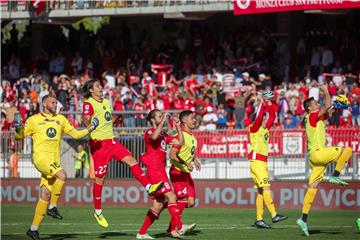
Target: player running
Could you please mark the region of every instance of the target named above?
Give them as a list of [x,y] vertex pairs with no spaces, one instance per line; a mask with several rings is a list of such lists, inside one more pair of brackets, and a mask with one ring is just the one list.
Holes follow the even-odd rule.
[[132,155],[115,137],[113,130],[113,125],[111,107],[110,101],[102,98],[103,94],[102,87],[99,80],[88,80],[83,87],[83,95],[86,99],[83,105],[83,122],[87,127],[94,118],[99,118],[99,127],[94,131],[90,133],[90,149],[94,162],[95,182],[93,186],[93,198],[95,210],[93,215],[101,227],[108,227],[108,223],[102,212],[101,201],[103,185],[108,171],[108,164],[112,158],[119,160],[129,166],[132,173],[135,177],[146,189],[150,195],[154,195],[163,186],[163,182],[151,184],[135,159]]
[[165,170],[166,168],[166,145],[181,146],[184,141],[179,119],[173,117],[177,132],[177,137],[172,137],[163,131],[163,127],[168,117],[168,113],[162,114],[159,109],[154,109],[148,114],[147,119],[151,126],[151,128],[145,132],[144,138],[146,146],[146,152],[141,157],[141,161],[147,166],[147,175],[151,183],[156,183],[160,181],[164,182],[162,189],[158,191],[156,195],[149,197],[153,200],[152,205],[146,216],[143,224],[136,237],[138,239],[154,239],[147,232],[148,229],[159,216],[161,212],[166,204],[172,220],[174,221],[179,231],[175,230],[170,233],[174,237],[179,237],[187,232],[187,225],[183,225],[179,215],[179,211],[177,205],[176,196],[172,189]]
[[329,182],[333,184],[338,184],[346,187],[349,184],[339,178],[340,172],[344,167],[352,155],[352,150],[349,146],[344,148],[337,146],[326,147],[326,134],[325,121],[328,110],[331,108],[331,97],[329,93],[327,85],[323,85],[319,88],[325,93],[325,104],[322,106],[313,98],[306,99],[303,104],[307,114],[305,119],[306,123],[306,131],[311,171],[309,179],[309,186],[303,201],[302,217],[296,222],[307,237],[309,234],[307,223],[307,219],[311,206],[315,199],[318,186],[323,179],[324,174],[327,164],[334,161],[337,163],[333,175],[329,178]]
[[47,95],[42,98],[43,112],[39,113],[28,118],[24,126],[21,125],[21,118],[18,114],[15,119],[15,126],[16,128],[15,139],[18,140],[30,135],[33,140],[33,162],[36,169],[41,173],[40,188],[40,197],[37,204],[31,228],[27,231],[27,235],[34,240],[40,240],[38,229],[44,217],[46,211],[48,216],[49,215],[56,219],[60,219],[64,218],[59,213],[57,207],[57,203],[66,180],[66,173],[60,165],[60,147],[63,132],[76,139],[83,138],[91,132],[98,126],[99,122],[97,118],[92,119],[92,123],[88,125],[87,129],[80,130],[76,130],[64,116],[56,114],[57,102],[56,97]]
[[[184,138],[184,144],[181,146],[172,146],[170,153],[170,159],[172,160],[172,164],[169,172],[171,181],[172,182],[177,199],[179,213],[180,218],[185,207],[191,208],[195,206],[195,195],[196,197],[195,186],[191,174],[194,167],[198,171],[200,171],[201,167],[199,160],[195,158],[195,152],[197,144],[196,138],[192,134],[193,129],[195,129],[196,125],[196,120],[195,113],[190,110],[186,110],[181,112],[179,116],[182,126],[182,130]],[[177,223],[172,219],[170,223],[167,231],[170,237],[175,230]],[[192,224],[188,226],[188,230],[191,231],[196,227],[196,224]]]
[[[273,97],[273,91],[267,91],[263,93],[263,98],[260,97],[260,103],[255,120],[249,129],[250,131],[249,138],[250,136],[250,151],[248,155],[250,162],[251,177],[255,183],[255,186],[258,190],[256,201],[256,220],[254,225],[258,228],[272,228],[263,220],[264,208],[264,203],[271,214],[272,222],[276,223],[287,219],[289,217],[280,215],[276,211],[271,194],[267,160],[268,156],[269,128],[270,129],[274,122],[276,117],[274,107],[271,101]],[[267,108],[268,114],[264,115]]]

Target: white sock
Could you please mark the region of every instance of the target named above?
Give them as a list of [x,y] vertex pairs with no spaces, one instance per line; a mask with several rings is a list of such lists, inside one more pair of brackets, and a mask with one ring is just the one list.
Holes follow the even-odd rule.
[[55,205],[49,204],[48,209],[52,209],[53,208],[57,206]]
[[95,209],[95,212],[98,216],[102,214],[102,209]]
[[38,230],[38,226],[31,225],[30,230],[33,231],[37,231]]
[[150,190],[151,184],[147,184],[149,185],[145,185],[147,186],[145,187],[148,192],[149,188]]

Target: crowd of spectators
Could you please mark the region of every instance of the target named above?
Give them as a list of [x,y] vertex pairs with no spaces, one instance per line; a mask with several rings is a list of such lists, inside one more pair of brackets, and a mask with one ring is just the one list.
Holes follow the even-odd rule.
[[[192,31],[190,38],[185,38],[181,35],[175,39],[165,42],[156,49],[151,49],[146,30],[134,26],[127,39],[115,39],[116,46],[107,46],[102,38],[98,37],[92,54],[85,54],[81,47],[69,57],[60,51],[53,52],[44,50],[31,67],[24,67],[25,59],[12,55],[9,61],[2,66],[2,82],[0,90],[2,117],[2,129],[7,130],[13,121],[15,112],[19,112],[24,120],[41,110],[41,98],[49,93],[58,97],[58,111],[65,111],[76,127],[81,125],[80,115],[75,112],[82,112],[82,103],[81,88],[88,79],[97,78],[102,81],[104,97],[110,99],[114,111],[120,114],[124,111],[138,111],[134,113],[124,112],[121,127],[146,127],[145,114],[155,108],[163,110],[177,110],[190,109],[196,112],[199,121],[199,129],[206,131],[229,128],[243,129],[251,123],[255,116],[259,96],[263,90],[273,90],[275,95],[273,102],[276,107],[277,115],[276,126],[288,129],[303,127],[305,111],[302,104],[304,99],[312,96],[322,104],[325,95],[319,90],[319,85],[327,83],[332,98],[339,94],[345,94],[351,101],[351,109],[333,112],[328,124],[338,127],[343,126],[360,126],[359,101],[360,92],[359,81],[359,71],[355,67],[358,62],[352,61],[358,57],[354,41],[347,34],[339,36],[337,49],[328,45],[314,45],[311,33],[297,41],[295,76],[289,77],[290,62],[289,49],[286,42],[274,38],[268,31],[256,29],[257,34],[249,30],[239,34],[212,36],[205,29],[202,33],[199,29]],[[164,71],[156,70],[152,65],[172,67]]]

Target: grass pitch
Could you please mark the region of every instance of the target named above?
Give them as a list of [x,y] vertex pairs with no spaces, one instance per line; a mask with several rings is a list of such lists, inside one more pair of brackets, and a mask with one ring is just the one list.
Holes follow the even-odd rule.
[[[289,216],[289,220],[272,225],[273,229],[257,229],[250,226],[254,223],[255,215],[255,209],[185,209],[183,216],[183,222],[188,224],[194,222],[198,224],[195,231],[186,235],[183,239],[230,240],[244,239],[249,240],[258,240],[309,239],[313,240],[318,239],[360,239],[360,234],[355,227],[354,221],[360,216],[360,211],[311,211],[308,222],[311,236],[307,239],[298,228],[295,222],[300,214],[300,210],[279,211],[279,213]],[[100,227],[92,216],[93,210],[91,206],[85,207],[60,207],[59,211],[64,216],[64,220],[56,220],[46,216],[40,228],[40,237],[44,240],[64,240],[69,239],[74,240],[111,239],[135,239],[136,234],[142,223],[147,209],[141,208],[104,207],[104,214],[111,225],[106,229]],[[1,211],[1,239],[8,240],[28,239],[25,233],[31,223],[35,206],[15,206],[3,205]],[[160,217],[149,230],[149,234],[157,239],[169,239],[165,233],[170,218],[168,212],[164,211]],[[271,220],[267,213],[264,220],[270,224]]]

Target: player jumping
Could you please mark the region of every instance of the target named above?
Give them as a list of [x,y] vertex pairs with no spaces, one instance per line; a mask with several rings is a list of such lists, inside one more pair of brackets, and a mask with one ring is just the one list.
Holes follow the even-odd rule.
[[[197,144],[196,138],[193,136],[192,132],[196,126],[196,122],[195,113],[189,110],[185,110],[180,113],[179,117],[182,125],[182,129],[184,137],[184,143],[181,147],[179,146],[172,146],[170,153],[170,157],[172,165],[170,169],[170,178],[173,185],[176,196],[178,200],[177,203],[178,203],[179,215],[181,216],[183,211],[185,207],[191,208],[195,206],[195,195],[196,197],[195,186],[191,174],[194,166],[196,170],[200,171],[201,167],[199,160],[195,158],[195,152]],[[170,236],[172,236],[172,232],[174,232],[176,228],[176,223],[173,219],[170,223],[167,231]],[[196,227],[196,224],[192,224],[188,226],[188,230],[191,231]]]
[[[263,220],[264,208],[264,202],[271,215],[273,224],[287,219],[289,217],[280,215],[276,211],[271,194],[267,160],[268,156],[269,128],[270,129],[274,122],[276,117],[274,108],[270,99],[273,98],[273,92],[269,91],[263,92],[263,98],[259,98],[261,102],[259,106],[255,121],[250,126],[250,151],[248,155],[250,162],[251,177],[255,183],[255,186],[258,190],[256,201],[256,217],[255,226],[258,228],[272,228]],[[268,109],[268,116],[264,116],[265,112],[265,109]]]
[[129,166],[132,173],[135,177],[146,189],[150,195],[154,195],[163,185],[163,181],[152,185],[140,167],[138,163],[132,155],[115,137],[113,130],[113,125],[111,107],[110,101],[102,98],[103,94],[102,87],[99,80],[88,80],[83,87],[83,95],[86,99],[83,105],[83,121],[86,126],[89,126],[92,119],[97,118],[99,119],[99,127],[94,131],[90,133],[90,150],[94,161],[95,181],[93,188],[93,198],[95,210],[93,215],[101,227],[108,227],[108,223],[103,214],[102,213],[101,201],[103,185],[108,171],[108,164],[112,158],[119,160]]
[[160,110],[156,109],[149,112],[146,120],[151,124],[151,128],[145,132],[144,138],[146,146],[146,152],[141,157],[141,161],[147,166],[147,175],[151,183],[156,183],[160,181],[164,182],[162,189],[158,191],[156,195],[149,197],[153,200],[152,205],[146,216],[143,224],[136,237],[138,239],[154,239],[146,232],[149,228],[158,217],[166,204],[172,220],[176,225],[179,231],[175,230],[170,234],[174,237],[179,237],[185,233],[188,227],[187,225],[183,225],[179,215],[179,211],[177,205],[176,196],[172,189],[165,170],[166,168],[166,145],[181,146],[184,141],[179,119],[174,118],[174,120],[177,132],[177,137],[173,137],[164,132],[163,131],[163,126],[169,114],[162,114]]
[[42,98],[43,112],[39,113],[28,118],[24,126],[21,125],[21,119],[18,114],[14,120],[16,129],[15,137],[16,141],[22,139],[26,136],[31,136],[33,140],[33,162],[36,169],[41,173],[40,188],[40,197],[37,204],[31,228],[27,231],[27,235],[34,240],[40,240],[38,229],[44,217],[46,211],[48,216],[49,215],[56,219],[60,219],[64,218],[59,213],[57,207],[57,203],[66,180],[66,173],[60,165],[60,147],[63,132],[76,139],[83,138],[91,132],[98,126],[99,122],[97,118],[92,119],[91,124],[88,125],[87,129],[80,130],[76,130],[64,116],[56,114],[57,101],[54,96],[47,95]]
[[352,155],[352,150],[349,146],[344,148],[337,146],[326,147],[326,134],[325,121],[328,110],[331,108],[331,97],[329,93],[327,85],[324,85],[319,88],[325,93],[325,104],[322,106],[313,98],[306,99],[303,104],[306,112],[306,131],[308,146],[310,166],[311,168],[311,173],[309,179],[309,186],[303,201],[302,217],[296,221],[297,223],[306,236],[309,236],[307,221],[308,214],[316,196],[318,186],[323,178],[326,167],[328,163],[335,161],[336,165],[333,175],[329,178],[329,182],[333,184],[338,184],[346,187],[349,184],[339,178],[340,172],[344,167]]

